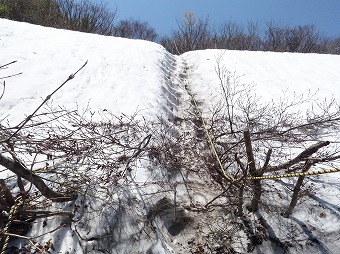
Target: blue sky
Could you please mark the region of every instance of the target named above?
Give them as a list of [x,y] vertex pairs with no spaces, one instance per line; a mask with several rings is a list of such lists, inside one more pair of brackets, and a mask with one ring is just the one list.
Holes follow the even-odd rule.
[[231,20],[241,25],[247,24],[247,21],[256,21],[260,26],[264,26],[265,21],[273,21],[283,25],[297,25],[314,24],[318,30],[331,37],[340,37],[340,0],[110,0],[106,0],[110,7],[117,8],[118,20],[132,17],[144,21],[148,21],[151,26],[155,28],[158,33],[162,35],[170,33],[171,29],[176,28],[176,19],[180,20],[186,11],[194,12],[199,17],[208,17],[212,23],[217,25],[226,20]]

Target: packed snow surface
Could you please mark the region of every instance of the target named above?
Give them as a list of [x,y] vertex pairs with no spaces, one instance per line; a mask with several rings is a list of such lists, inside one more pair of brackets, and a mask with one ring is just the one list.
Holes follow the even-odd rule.
[[[0,102],[0,120],[13,126],[21,122],[28,115],[71,74],[88,60],[88,64],[76,76],[56,93],[49,102],[53,107],[62,106],[70,110],[88,108],[94,112],[112,112],[117,115],[136,115],[147,120],[154,120],[162,118],[173,124],[175,116],[183,116],[187,102],[190,98],[185,87],[190,85],[190,90],[203,105],[203,115],[208,117],[209,111],[221,98],[219,80],[216,71],[217,66],[225,68],[241,85],[250,85],[260,101],[278,100],[284,95],[289,98],[312,95],[315,103],[322,102],[326,98],[340,102],[340,56],[335,55],[260,52],[221,50],[207,50],[188,52],[179,56],[169,54],[162,46],[151,42],[103,36],[43,27],[0,19],[0,66],[13,61],[17,62],[0,71],[0,78],[21,72],[23,74],[6,79],[6,87],[4,95]],[[124,213],[118,210],[114,211],[105,210],[81,230],[79,234],[88,239],[94,239],[85,243],[73,233],[70,228],[62,228],[52,233],[56,253],[189,253],[188,249],[182,248],[176,243],[195,237],[195,226],[175,236],[170,236],[166,230],[158,229],[164,234],[155,236],[153,232],[145,230],[145,236],[136,242],[127,241],[129,234],[135,232],[134,226],[137,222],[130,219],[128,211]],[[318,176],[314,184],[327,187],[318,189],[318,193],[314,197],[315,203],[309,201],[304,205],[298,206],[292,219],[280,219],[283,223],[291,223],[291,229],[300,226],[307,236],[312,239],[313,234],[320,236],[322,244],[312,244],[302,249],[297,249],[296,253],[307,251],[311,253],[336,253],[340,248],[339,234],[340,230],[340,173]],[[109,238],[96,245],[94,236],[110,230],[110,226],[121,213],[124,218],[120,225],[124,225],[121,242],[110,242]],[[202,188],[202,192],[193,193],[195,202],[203,204],[215,196]],[[275,247],[270,244],[264,244],[253,253],[275,253]],[[146,171],[142,169],[137,171],[135,181],[140,182],[147,181]],[[30,236],[41,234],[41,225],[34,225]],[[288,233],[282,229],[278,227],[272,229],[279,238]],[[187,192],[178,186],[179,200]],[[51,235],[45,235],[44,241],[51,239]],[[6,177],[6,171],[2,171],[0,177]],[[305,238],[300,235],[295,238]],[[99,245],[105,249],[99,250]]]

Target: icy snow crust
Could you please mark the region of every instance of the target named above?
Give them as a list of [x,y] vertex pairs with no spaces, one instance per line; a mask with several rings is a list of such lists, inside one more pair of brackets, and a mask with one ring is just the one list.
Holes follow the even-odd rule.
[[[0,19],[0,65],[15,60],[19,62],[0,72],[0,77],[22,72],[20,76],[6,80],[6,92],[0,103],[0,118],[14,125],[20,122],[40,104],[46,96],[50,93],[87,60],[88,64],[73,80],[65,85],[53,98],[52,105],[61,105],[68,109],[89,108],[93,111],[104,112],[108,110],[116,114],[132,115],[138,112],[138,116],[147,120],[164,119],[170,126],[176,123],[176,117],[185,117],[190,109],[190,92],[202,103],[203,115],[208,117],[210,110],[221,98],[218,79],[215,70],[217,58],[231,72],[239,76],[243,84],[254,84],[254,91],[264,100],[276,100],[285,93],[292,97],[296,94],[316,93],[317,100],[333,97],[339,102],[340,86],[340,56],[331,55],[211,50],[189,52],[179,56],[170,55],[161,45],[144,41],[110,37],[42,27]],[[163,175],[162,169],[142,160],[129,176],[130,182],[120,181],[112,184],[112,196],[97,193],[86,201],[95,212],[84,216],[70,227],[63,227],[52,233],[42,234],[58,227],[62,219],[50,219],[47,227],[43,227],[42,221],[37,221],[29,233],[31,237],[43,235],[36,240],[43,242],[52,239],[56,253],[198,253],[198,245],[210,240],[209,232],[213,227],[218,233],[236,237],[235,249],[241,253],[246,249],[242,234],[234,231],[220,208],[208,213],[201,213],[190,206],[192,202],[199,208],[221,192],[212,185],[207,175],[188,175],[187,179],[193,186],[190,200],[182,176],[167,177],[162,184],[151,183],[151,171]],[[317,193],[310,198],[304,198],[294,211],[292,218],[286,220],[280,216],[268,216],[267,211],[261,209],[256,215],[248,214],[249,218],[262,216],[271,229],[271,237],[297,243],[289,249],[289,253],[337,253],[340,247],[340,172],[311,178],[308,182],[314,184]],[[268,194],[268,202],[275,206],[288,205],[290,192],[283,191],[294,186],[292,180],[284,180],[272,185],[283,192],[284,200]],[[284,253],[282,248],[268,240],[255,248],[254,253]],[[171,219],[175,212],[171,210],[176,185],[176,201],[184,223],[172,229]],[[74,203],[56,204],[50,209],[73,211]],[[152,211],[157,205],[170,206],[161,213]],[[185,125],[172,129],[174,135],[186,130]],[[18,246],[28,244],[23,241],[17,241]],[[152,216],[153,222],[145,223]],[[162,193],[150,195],[158,190]],[[320,243],[312,242],[316,237]],[[183,225],[183,230],[175,233]],[[7,177],[3,171],[0,176]]]

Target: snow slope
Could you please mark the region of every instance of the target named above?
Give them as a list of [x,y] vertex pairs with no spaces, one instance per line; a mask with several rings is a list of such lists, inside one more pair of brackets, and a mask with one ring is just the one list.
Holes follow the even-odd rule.
[[[16,82],[8,83],[6,94],[2,101],[2,109],[11,115],[15,112],[26,112],[33,109],[44,98],[72,73],[82,65],[87,59],[89,62],[81,76],[74,80],[70,86],[65,88],[53,98],[55,104],[61,104],[69,108],[76,108],[76,103],[81,107],[85,107],[89,102],[89,106],[95,110],[100,109],[108,109],[132,115],[137,110],[146,110],[145,115],[156,114],[155,109],[159,107],[162,93],[159,83],[162,79],[161,75],[160,62],[164,59],[165,51],[161,46],[150,42],[108,37],[41,27],[23,23],[18,24],[1,19],[1,61],[8,61],[17,60],[18,63],[2,71],[2,75],[12,74],[18,72],[25,72],[22,76],[15,79]],[[23,116],[16,113],[17,117]]]
[[[212,84],[217,83],[216,75],[210,75],[215,73],[216,59],[221,58],[224,66],[232,73],[236,72],[236,75],[241,77],[241,81],[246,84],[255,83],[257,92],[262,98],[267,99],[277,98],[283,95],[281,93],[287,91],[291,93],[305,94],[309,89],[313,92],[318,91],[318,98],[321,99],[325,97],[334,97],[339,101],[339,79],[340,75],[339,70],[340,58],[336,55],[306,54],[292,53],[280,53],[253,51],[228,51],[224,52],[220,50],[205,50],[186,53],[184,56],[188,59],[189,63],[196,67],[193,76],[195,80],[192,82],[199,82],[208,87],[204,89],[209,90]],[[206,81],[201,83],[200,79]]]
[[[185,116],[190,105],[187,85],[204,106],[204,115],[209,115],[209,110],[221,97],[218,78],[215,71],[218,60],[232,73],[239,77],[242,84],[253,84],[255,93],[264,101],[277,100],[284,94],[291,98],[296,94],[316,93],[314,99],[321,102],[325,98],[332,98],[340,102],[340,56],[332,55],[285,53],[209,50],[189,52],[179,56],[170,55],[161,45],[144,41],[110,37],[42,27],[0,19],[0,65],[16,60],[18,62],[0,72],[0,77],[22,72],[23,74],[6,80],[6,91],[0,102],[0,119],[14,125],[20,122],[40,104],[46,96],[50,93],[87,60],[87,66],[72,80],[53,96],[52,107],[61,105],[69,109],[89,107],[92,111],[101,111],[110,110],[116,114],[134,115],[137,111],[139,116],[149,120],[164,119],[171,124],[176,122],[175,118]],[[204,224],[201,230],[196,224],[178,235],[172,235],[167,232],[167,221],[158,221],[159,226],[153,229],[146,228],[138,240],[132,241],[141,230],[140,222],[132,220],[137,217],[141,220],[146,213],[145,206],[149,207],[157,201],[158,196],[141,202],[136,191],[126,189],[133,201],[129,209],[120,210],[119,205],[113,203],[111,209],[104,208],[95,220],[89,219],[78,230],[83,239],[73,233],[74,228],[61,228],[52,235],[44,235],[38,240],[45,241],[53,239],[57,253],[188,253],[190,245],[199,230],[205,231],[209,223]],[[285,222],[290,228],[299,227],[302,235],[296,237],[306,242],[316,234],[323,243],[292,248],[291,253],[299,253],[303,250],[312,253],[336,253],[340,246],[338,234],[340,230],[340,173],[319,176],[314,183],[319,191],[312,201],[306,201],[306,206],[299,207],[293,219],[270,221],[278,238],[287,237],[287,229],[282,229]],[[210,186],[201,186],[201,190],[193,194],[195,202],[204,204],[215,195]],[[283,253],[281,249],[268,242],[254,250],[254,253]],[[137,174],[136,182],[146,183],[148,171],[142,170]],[[47,230],[37,223],[29,234],[33,237]],[[109,232],[117,233],[113,227],[122,227],[120,237],[110,236]],[[184,191],[179,191],[179,201],[187,202]],[[107,239],[95,241],[97,235],[106,235]],[[124,195],[123,187],[116,196]],[[117,197],[110,197],[110,201],[115,202]],[[169,183],[165,183],[164,189],[169,189]],[[323,212],[327,213],[326,217],[318,216]],[[2,178],[6,176],[6,171],[1,173]],[[151,186],[150,193],[157,187]],[[209,218],[216,222],[218,218]],[[286,185],[291,183],[281,182]]]

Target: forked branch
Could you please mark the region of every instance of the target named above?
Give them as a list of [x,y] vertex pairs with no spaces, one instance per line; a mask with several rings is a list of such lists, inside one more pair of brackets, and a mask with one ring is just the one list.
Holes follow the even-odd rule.
[[17,126],[17,130],[7,138],[4,140],[0,141],[0,143],[9,141],[9,140],[17,134],[27,123],[27,122],[31,120],[31,119],[44,104],[60,89],[69,81],[73,79],[78,72],[84,68],[87,63],[87,61],[73,74],[69,75],[69,76],[61,85],[45,98],[45,100],[35,109],[33,113],[26,117],[26,119],[21,123]]
[[267,167],[266,172],[271,172],[280,170],[285,169],[287,169],[292,166],[302,161],[304,161],[313,154],[315,153],[321,148],[330,144],[330,142],[328,141],[321,141],[307,148],[302,152],[294,158],[290,160],[289,161],[276,166],[271,167]]

